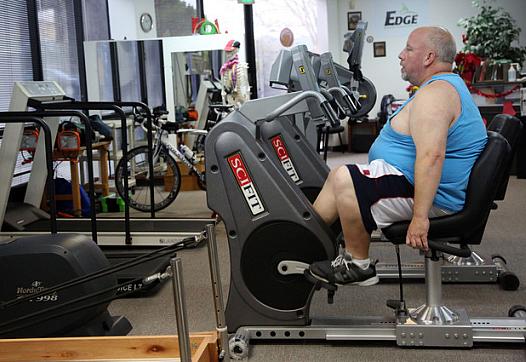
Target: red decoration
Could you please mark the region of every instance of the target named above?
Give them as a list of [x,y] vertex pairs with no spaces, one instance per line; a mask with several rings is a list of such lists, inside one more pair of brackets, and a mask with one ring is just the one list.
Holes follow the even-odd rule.
[[476,69],[481,63],[481,58],[476,55],[477,54],[459,52],[455,57],[455,62],[457,66],[457,69],[461,77],[467,82],[471,82],[475,73]]
[[486,98],[498,98],[505,97],[518,90],[521,86],[517,85],[511,89],[500,93],[492,94],[485,93],[474,87],[470,84],[472,82],[466,82],[467,85],[470,91]]
[[512,102],[508,100],[503,103],[503,109],[502,113],[505,114],[512,115],[510,116],[515,116],[517,113],[514,108]]

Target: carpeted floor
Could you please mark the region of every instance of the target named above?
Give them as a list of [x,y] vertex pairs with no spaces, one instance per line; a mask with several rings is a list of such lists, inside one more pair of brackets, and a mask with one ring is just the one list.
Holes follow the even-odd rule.
[[[486,230],[483,243],[475,249],[486,255],[498,253],[506,258],[509,268],[516,273],[523,283],[517,291],[502,291],[497,284],[478,284],[460,285],[448,284],[443,286],[444,301],[451,307],[464,307],[471,317],[507,316],[509,306],[526,303],[526,212],[526,180],[511,177],[506,200],[500,203],[498,210],[492,211]],[[469,350],[443,349],[402,349],[391,343],[368,342],[290,343],[260,344],[251,345],[249,361],[442,361],[526,361],[525,344],[509,345],[481,345]],[[205,248],[180,252],[184,271],[184,279],[189,329],[194,332],[215,330],[215,319],[207,252]],[[326,303],[326,293],[317,293],[314,297],[311,308],[311,316],[333,316],[387,315],[391,313],[384,300],[398,298],[398,284],[381,283],[372,287],[339,287],[333,306]],[[126,316],[134,325],[133,335],[177,334],[171,283],[166,283],[154,296],[137,299],[123,299],[114,301],[109,309],[113,314]],[[177,200],[164,215],[168,217],[209,217],[211,213],[206,206],[206,194],[202,190],[181,193]],[[229,252],[224,228],[221,223],[216,230],[225,300],[228,294],[229,266]],[[422,304],[425,299],[424,285],[420,283],[410,283],[405,286],[406,300],[410,307]],[[396,261],[393,247],[385,242],[372,245],[372,257],[391,262]],[[364,162],[366,155],[339,154],[332,154],[329,163],[331,167],[350,162]],[[421,255],[403,246],[403,261],[422,260]]]

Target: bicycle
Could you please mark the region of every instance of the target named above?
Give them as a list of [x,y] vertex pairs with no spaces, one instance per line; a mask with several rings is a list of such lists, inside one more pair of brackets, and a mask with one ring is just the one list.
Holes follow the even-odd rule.
[[[208,106],[209,109],[204,127],[204,128],[208,133],[211,129],[231,112],[235,109],[233,105],[226,105],[214,103],[210,103]],[[194,149],[198,152],[204,152],[206,134],[197,136],[194,145]]]
[[[198,160],[195,153],[187,146],[178,142],[178,137],[175,137],[174,145],[169,140],[168,134],[173,133],[177,135],[192,134],[205,137],[209,131],[184,128],[180,128],[180,123],[166,121],[167,111],[154,109],[152,125],[153,141],[152,155],[153,161],[154,204],[152,209],[159,211],[170,205],[176,198],[180,190],[181,182],[181,169],[175,160],[179,160],[190,170],[190,174],[195,174],[198,180],[198,184],[201,189],[206,190],[205,173],[197,168]],[[115,183],[117,192],[123,199],[126,194],[124,190],[124,177],[128,177],[128,198],[130,207],[143,212],[151,212],[152,206],[150,200],[150,181],[151,177],[149,168],[148,157],[149,150],[147,145],[136,147],[128,151],[127,158],[119,160],[115,170]],[[134,111],[134,120],[147,132],[144,116]]]

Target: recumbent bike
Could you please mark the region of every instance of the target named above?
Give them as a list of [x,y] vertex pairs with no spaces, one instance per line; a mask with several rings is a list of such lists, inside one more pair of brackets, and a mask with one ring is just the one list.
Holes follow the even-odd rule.
[[[270,115],[253,122],[242,109],[233,113],[211,130],[206,143],[206,170],[209,187],[207,197],[209,207],[219,214],[225,222],[229,244],[231,265],[230,289],[226,310],[227,331],[234,334],[230,342],[230,355],[240,359],[248,353],[248,342],[252,339],[392,340],[401,346],[428,347],[472,347],[475,342],[525,342],[526,310],[522,305],[510,308],[508,318],[469,318],[464,310],[449,308],[442,304],[440,263],[442,252],[467,258],[471,253],[467,245],[479,244],[499,186],[507,176],[511,149],[505,138],[494,132],[489,132],[488,143],[473,168],[468,187],[465,207],[460,213],[431,220],[429,234],[430,251],[425,254],[427,302],[416,310],[407,308],[402,297],[387,302],[395,311],[390,318],[370,317],[340,320],[337,324],[312,318],[309,313],[310,303],[315,291],[325,288],[333,295],[337,287],[308,281],[304,275],[305,266],[315,261],[333,259],[337,251],[336,237],[315,211],[309,201],[297,188],[286,171],[274,161],[262,141],[263,130],[272,120],[298,104],[297,98]],[[400,222],[382,230],[387,240],[397,245],[404,242],[409,222]],[[520,124],[508,122],[512,134],[519,132]]]

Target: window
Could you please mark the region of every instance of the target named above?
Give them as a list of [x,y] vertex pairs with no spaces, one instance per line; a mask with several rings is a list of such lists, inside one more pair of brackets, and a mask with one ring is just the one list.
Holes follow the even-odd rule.
[[[14,81],[24,81],[33,80],[32,58],[29,31],[27,5],[25,1],[18,1],[0,0],[0,34],[3,34],[0,38],[0,111],[8,111],[12,94]],[[27,182],[29,176],[27,172],[31,169],[31,164],[22,164],[23,159],[19,154],[15,170],[15,175],[12,181],[13,186]],[[0,124],[0,128],[3,128],[3,124]]]
[[2,36],[0,38],[0,111],[7,111],[9,107],[12,91],[14,81],[22,81],[33,80],[33,76],[31,50],[29,32],[27,8],[26,2],[22,1],[18,1],[0,0],[0,33]]
[[75,19],[73,1],[63,0],[37,0],[37,6],[38,31],[39,30],[43,72],[44,80],[53,80],[58,82],[68,96],[80,100],[80,88]]
[[151,108],[165,104],[164,89],[163,81],[164,73],[162,68],[161,55],[161,50],[162,44],[160,40],[151,40],[149,41],[144,41],[144,57],[147,98],[147,105]]
[[113,89],[112,70],[111,60],[110,43],[106,42],[97,42],[96,47],[97,76],[98,84],[98,100],[103,101],[114,101]]
[[180,36],[191,35],[192,33],[192,17],[196,17],[196,0],[155,0],[156,24],[158,37]]
[[[294,37],[293,45],[306,44],[310,52],[319,53],[327,51],[328,47],[327,0],[266,0],[257,2],[253,5],[254,23],[254,31],[256,50],[258,97],[264,97],[283,92],[269,87],[269,80],[271,67],[283,46],[280,42],[280,33],[286,27],[292,30]],[[244,43],[244,16],[243,6],[235,0],[204,0],[203,8],[206,16],[211,20],[218,19],[221,32],[227,31],[243,38],[238,40]]]
[[[207,19],[213,22],[217,19],[221,33],[228,33],[243,37],[243,39],[235,39],[241,42],[244,41],[245,26],[244,23],[244,14],[243,5],[239,4],[237,0],[203,0],[203,8]],[[261,1],[257,4],[262,3],[265,1]]]
[[140,84],[138,50],[137,42],[133,41],[120,41],[115,44],[117,44],[118,70],[120,85],[121,101],[141,101]]
[[82,0],[84,39],[85,41],[106,40],[110,40],[109,30],[108,13],[107,0]]
[[[287,1],[275,0],[259,1],[253,6],[254,20],[254,32],[256,48],[258,96],[265,97],[282,92],[269,87],[269,80],[271,67],[283,46],[280,42],[280,32],[286,27],[292,30],[294,37],[293,47],[300,44],[305,44],[310,52],[321,54],[328,50],[327,0],[291,0]],[[276,18],[275,14],[281,14]]]

